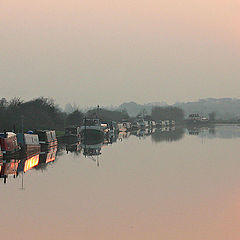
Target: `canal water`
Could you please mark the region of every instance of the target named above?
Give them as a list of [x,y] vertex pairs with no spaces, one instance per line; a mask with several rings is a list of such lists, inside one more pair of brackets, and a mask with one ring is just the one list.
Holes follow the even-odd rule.
[[139,132],[134,135],[120,134],[117,139],[112,139],[112,144],[68,147],[60,145],[56,159],[50,159],[48,164],[32,168],[24,173],[20,172],[14,179],[10,174],[5,182],[1,178],[0,187],[0,231],[1,239],[26,240],[46,240],[61,239],[74,240],[78,239],[91,240],[153,240],[157,239],[174,240],[240,240],[240,126],[215,126],[214,128],[168,129],[159,130],[152,133]]

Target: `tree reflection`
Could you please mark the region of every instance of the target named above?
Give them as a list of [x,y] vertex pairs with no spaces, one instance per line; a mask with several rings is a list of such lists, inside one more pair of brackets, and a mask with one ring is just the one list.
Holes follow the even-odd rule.
[[183,138],[184,134],[184,129],[182,128],[164,128],[166,129],[158,128],[160,129],[156,129],[156,130],[151,136],[153,141],[156,142],[169,142],[178,141]]

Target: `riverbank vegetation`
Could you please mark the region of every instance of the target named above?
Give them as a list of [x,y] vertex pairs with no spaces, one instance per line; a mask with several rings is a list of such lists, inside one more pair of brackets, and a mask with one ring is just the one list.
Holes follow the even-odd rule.
[[77,109],[70,113],[67,113],[61,110],[54,100],[49,98],[40,97],[29,101],[24,101],[19,98],[14,98],[8,101],[8,100],[4,98],[0,99],[0,131],[8,130],[19,132],[23,130],[44,129],[53,129],[61,131],[68,126],[77,126],[81,125],[84,117],[96,118],[97,116],[103,122],[115,121],[118,122],[124,119],[129,119],[129,115],[126,111],[108,110],[99,108],[92,109],[84,113],[78,109]]
[[19,131],[29,129],[46,129],[44,128],[53,129],[60,129],[64,127],[64,119],[66,118],[66,114],[62,112],[52,99],[41,97],[25,102],[19,98],[14,98],[8,101],[4,97],[0,101],[0,129],[2,130],[6,129],[7,130],[14,130]]
[[[82,124],[84,117],[91,118],[98,118],[103,122],[108,122],[112,121],[119,122],[125,120],[133,122],[138,118],[144,118],[146,120],[152,120],[156,121],[165,120],[174,120],[177,124],[181,124],[187,116],[185,115],[184,110],[176,106],[158,106],[152,107],[151,113],[143,109],[134,117],[125,109],[111,109],[111,110],[99,107],[99,106],[93,109],[88,110],[84,112],[77,107],[70,112],[65,112],[50,98],[40,97],[29,101],[24,101],[19,98],[15,98],[8,100],[4,98],[0,99],[0,131],[15,131],[17,132],[36,129],[54,129],[58,131],[63,131],[65,127],[74,126],[78,126]],[[220,119],[216,119],[216,113],[213,111],[208,114],[209,122],[214,123],[236,123],[236,121],[223,121]]]

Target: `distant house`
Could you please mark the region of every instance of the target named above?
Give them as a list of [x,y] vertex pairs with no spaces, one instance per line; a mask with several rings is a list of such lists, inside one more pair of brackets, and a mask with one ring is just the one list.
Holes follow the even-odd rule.
[[201,119],[200,115],[198,114],[190,114],[188,118],[189,120],[196,121],[200,121]]
[[188,121],[195,123],[198,122],[207,122],[210,120],[208,118],[200,116],[199,114],[195,113],[194,114],[190,114],[188,118]]

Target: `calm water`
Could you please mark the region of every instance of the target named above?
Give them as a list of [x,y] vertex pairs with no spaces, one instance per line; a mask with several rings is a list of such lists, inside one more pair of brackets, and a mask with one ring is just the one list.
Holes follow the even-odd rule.
[[[153,240],[157,239],[174,240],[240,240],[240,128],[236,126],[217,126],[213,129],[196,129],[156,132],[147,136],[138,132],[136,136],[121,136],[114,144],[102,145],[100,156],[83,156],[83,150],[77,152],[65,151],[64,147],[58,151],[56,159],[45,166],[31,169],[24,174],[19,174],[17,178],[9,176],[5,185],[1,178],[0,189],[0,231],[1,239],[34,240],[72,239],[101,240]],[[86,154],[93,150],[85,149]]]

